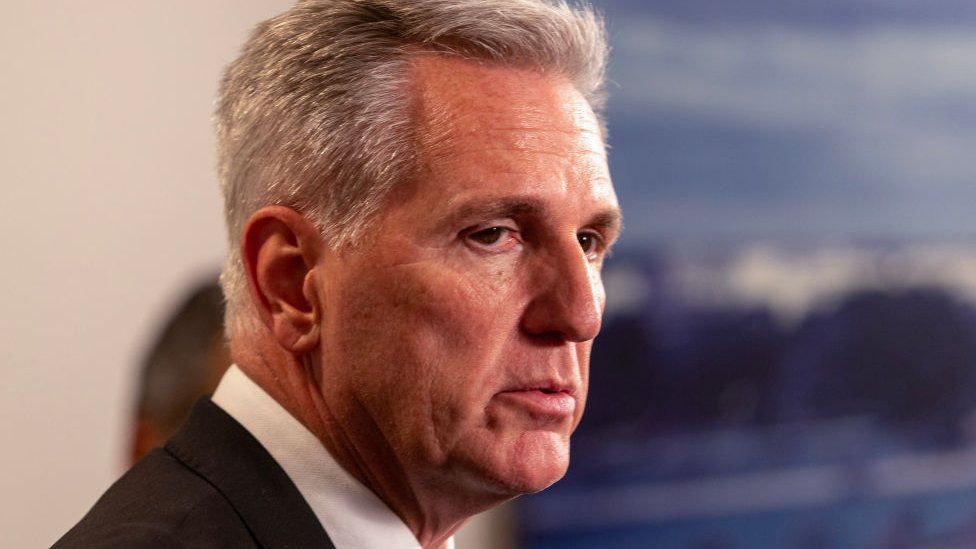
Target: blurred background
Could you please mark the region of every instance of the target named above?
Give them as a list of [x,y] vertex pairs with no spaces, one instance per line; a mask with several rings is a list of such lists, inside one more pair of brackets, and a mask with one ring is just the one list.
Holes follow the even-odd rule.
[[[613,47],[609,112],[611,167],[628,228],[606,270],[608,314],[593,357],[591,396],[566,479],[542,494],[524,498],[511,510],[520,547],[789,548],[943,548],[976,546],[976,165],[976,4],[965,0],[608,0],[594,3],[607,14]],[[0,4],[0,167],[5,189],[1,221],[0,346],[5,355],[0,386],[0,432],[5,448],[0,478],[0,547],[48,546],[78,519],[124,468],[131,454],[142,368],[189,292],[213,277],[224,250],[210,116],[218,76],[256,22],[287,7],[287,0],[46,3],[10,0]]]
[[656,549],[821,548],[976,548],[976,142],[976,3],[960,1],[844,0],[610,0],[601,4],[609,17],[613,46],[609,119],[612,173],[625,210],[626,234],[605,275],[609,302],[605,325],[594,351],[590,400],[574,445],[569,476],[547,492],[522,500],[523,541],[527,547],[652,547]]

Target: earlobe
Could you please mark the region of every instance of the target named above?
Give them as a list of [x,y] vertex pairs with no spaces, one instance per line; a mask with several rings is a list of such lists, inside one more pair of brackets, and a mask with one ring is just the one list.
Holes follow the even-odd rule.
[[284,206],[269,206],[257,211],[248,222],[241,240],[241,251],[248,277],[252,301],[265,324],[281,347],[294,354],[307,354],[319,344],[320,301],[316,288],[316,266],[322,243],[316,227],[299,213]]

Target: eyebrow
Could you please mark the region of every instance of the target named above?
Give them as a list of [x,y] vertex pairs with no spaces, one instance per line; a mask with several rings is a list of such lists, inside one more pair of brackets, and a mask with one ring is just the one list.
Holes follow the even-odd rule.
[[543,211],[543,207],[535,201],[518,198],[508,199],[504,198],[493,200],[477,200],[464,204],[455,210],[449,217],[451,223],[471,218],[479,218],[486,219],[511,217],[523,215],[538,215]]
[[[453,225],[467,219],[484,219],[503,218],[530,215],[541,215],[545,209],[539,202],[531,199],[517,198],[503,198],[492,200],[477,200],[462,205],[449,215],[445,224]],[[595,213],[585,225],[619,233],[622,228],[622,212],[617,206]]]
[[598,213],[594,216],[587,225],[614,231],[618,233],[623,229],[622,211],[617,207],[614,208],[605,210]]

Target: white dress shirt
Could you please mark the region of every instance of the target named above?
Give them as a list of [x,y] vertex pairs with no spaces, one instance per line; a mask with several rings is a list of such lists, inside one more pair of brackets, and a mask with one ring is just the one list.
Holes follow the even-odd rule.
[[[212,400],[252,434],[283,469],[296,486],[328,534],[337,549],[418,549],[420,545],[411,531],[374,493],[353,477],[337,463],[318,438],[237,367],[233,364],[222,378]],[[446,544],[446,549],[454,549],[453,536]]]

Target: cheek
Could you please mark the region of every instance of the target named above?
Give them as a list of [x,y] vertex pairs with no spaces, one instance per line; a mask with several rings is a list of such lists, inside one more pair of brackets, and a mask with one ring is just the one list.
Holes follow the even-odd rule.
[[346,284],[334,319],[327,319],[342,327],[341,332],[333,334],[336,352],[331,364],[346,364],[344,384],[367,409],[395,445],[405,448],[411,447],[434,460],[442,459],[467,433],[479,428],[487,419],[484,413],[490,399],[509,378],[505,370],[513,343],[517,341],[518,314],[510,279],[504,276],[472,277],[440,265],[411,264],[382,270]]
[[405,319],[412,325],[412,330],[428,351],[441,355],[460,357],[486,353],[502,345],[512,336],[518,320],[518,307],[511,276],[501,272],[484,274],[467,272],[435,266],[416,265],[404,268],[397,278],[396,286],[392,291],[393,311],[398,318]]
[[[412,398],[475,400],[477,395],[465,395],[470,391],[495,386],[501,377],[500,365],[504,364],[504,350],[517,335],[518,307],[511,276],[501,271],[470,273],[442,264],[415,263],[374,270],[343,285],[341,297],[331,311],[326,311],[325,326],[341,326],[341,330],[329,335],[335,349],[333,364],[338,360],[355,370],[358,377],[389,385],[386,392],[412,390]],[[392,371],[395,375],[379,375],[376,371]]]

